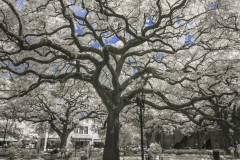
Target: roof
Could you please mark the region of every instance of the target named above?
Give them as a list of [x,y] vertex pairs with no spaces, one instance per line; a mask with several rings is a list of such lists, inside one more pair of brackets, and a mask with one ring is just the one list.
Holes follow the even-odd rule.
[[75,134],[71,135],[72,142],[73,141],[91,141],[92,139],[91,135],[85,134]]

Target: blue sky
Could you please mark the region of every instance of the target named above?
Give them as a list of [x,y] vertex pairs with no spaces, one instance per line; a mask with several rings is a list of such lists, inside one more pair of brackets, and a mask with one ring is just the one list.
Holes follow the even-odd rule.
[[194,43],[194,36],[190,35],[189,35],[185,37],[185,44],[188,45],[192,45],[190,44]]
[[150,17],[148,17],[146,21],[145,25],[150,26],[152,26],[154,24],[152,18]]
[[[84,10],[78,7],[74,6],[72,6],[73,11],[74,9],[75,14],[81,17],[85,17],[87,12],[85,11],[87,10]],[[107,39],[104,41],[106,45],[107,44],[114,44],[119,41],[119,40],[116,35],[111,36],[113,37]],[[84,33],[82,29],[81,30],[81,26],[82,22],[80,21],[81,22],[76,22],[77,30],[75,31],[79,34],[83,34]],[[95,42],[90,44],[90,46],[97,48],[101,48],[101,46],[99,42],[97,41]]]
[[25,4],[26,0],[18,0],[18,3],[17,1],[16,6],[20,8]]
[[[74,6],[72,8],[76,14],[77,15],[81,17],[85,17],[86,13],[86,10],[84,10],[78,7]],[[114,44],[118,42],[119,40],[117,36],[115,35],[113,35],[113,36],[105,40],[104,39],[105,44]],[[83,34],[84,33],[81,28],[81,25],[79,25],[83,22],[78,22],[80,23],[76,23],[77,28],[76,32],[79,34]],[[90,44],[90,46],[97,48],[101,48],[101,46],[98,41],[95,42]],[[148,17],[145,24],[149,26],[153,25],[152,18],[150,17]]]

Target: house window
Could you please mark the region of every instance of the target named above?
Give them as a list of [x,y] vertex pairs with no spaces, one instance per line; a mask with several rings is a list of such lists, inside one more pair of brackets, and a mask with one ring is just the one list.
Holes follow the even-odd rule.
[[74,130],[74,134],[78,134],[78,128],[77,128],[75,129]]
[[94,142],[93,145],[94,148],[103,148],[104,146],[105,145],[101,142]]
[[76,142],[76,148],[78,149],[83,148],[84,145],[83,142]]
[[88,127],[86,125],[84,128],[84,134],[88,134]]
[[82,128],[79,128],[79,134],[83,134],[83,130],[84,131]]

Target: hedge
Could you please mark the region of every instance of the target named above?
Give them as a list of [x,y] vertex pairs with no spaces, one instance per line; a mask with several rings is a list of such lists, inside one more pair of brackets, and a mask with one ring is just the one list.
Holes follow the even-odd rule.
[[[207,154],[212,154],[213,152],[213,150],[208,150],[202,149],[204,150],[192,149],[188,150],[184,149],[178,149],[180,150],[174,149],[170,150],[166,150],[162,153],[167,154],[174,154],[178,155],[185,154],[200,154],[198,155]],[[220,152],[219,153],[220,155],[224,155],[227,153],[223,150],[215,150]]]

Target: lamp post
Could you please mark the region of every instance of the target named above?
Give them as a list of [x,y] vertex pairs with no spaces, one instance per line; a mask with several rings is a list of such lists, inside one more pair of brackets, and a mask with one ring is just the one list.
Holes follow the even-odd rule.
[[141,97],[138,92],[136,99],[137,105],[138,106],[140,106],[140,117],[139,115],[140,121],[141,136],[141,152],[142,160],[144,160],[144,156],[143,143],[143,118],[142,111],[144,108],[144,107],[145,96],[142,92]]
[[44,147],[44,152],[48,151],[47,150],[47,146],[48,132],[48,128],[49,130],[48,122],[45,127],[46,127],[45,130],[45,134]]
[[[206,150],[206,140],[204,139],[204,148]],[[205,138],[205,137],[204,137]]]

